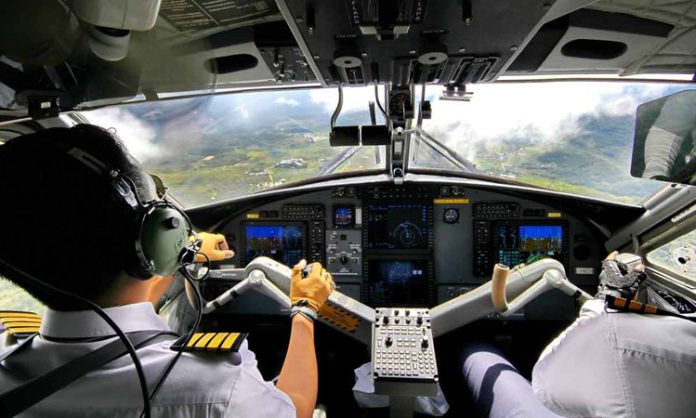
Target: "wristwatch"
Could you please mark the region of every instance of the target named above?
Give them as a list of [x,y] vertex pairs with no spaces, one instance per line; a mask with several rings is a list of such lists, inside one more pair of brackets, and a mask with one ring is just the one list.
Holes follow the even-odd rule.
[[304,299],[302,299],[292,306],[290,316],[291,318],[297,314],[300,314],[309,319],[313,322],[317,320],[317,313],[314,309],[310,307],[308,301]]

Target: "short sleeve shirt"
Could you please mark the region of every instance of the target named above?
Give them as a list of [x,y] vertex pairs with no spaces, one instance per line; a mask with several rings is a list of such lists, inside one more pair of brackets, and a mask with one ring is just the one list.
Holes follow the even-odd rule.
[[[245,340],[238,353],[183,353],[152,403],[152,417],[224,417],[295,418],[296,412],[290,398],[271,383],[264,381],[258,369],[255,356]],[[92,311],[61,312],[48,309],[45,315],[39,335],[31,341],[29,346],[12,355],[0,364],[0,388],[11,387],[31,377],[59,366],[111,342],[116,338],[113,330]],[[130,357],[125,355],[109,363],[99,370],[89,373],[25,411],[20,417],[139,417],[142,411],[142,395],[134,365]],[[167,326],[156,314],[150,302],[104,309],[124,332],[168,330]],[[176,338],[172,338],[138,349],[150,392],[176,353],[170,347]]]
[[629,313],[609,313],[604,311],[602,300],[587,301],[579,318],[544,350],[532,373],[533,392],[548,408],[565,417],[661,417],[680,418],[695,417],[696,411],[696,323],[679,318]]

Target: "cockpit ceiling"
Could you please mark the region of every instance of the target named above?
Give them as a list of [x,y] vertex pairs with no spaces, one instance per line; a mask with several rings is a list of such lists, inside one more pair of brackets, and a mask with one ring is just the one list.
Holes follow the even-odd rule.
[[506,71],[506,75],[521,74],[607,73],[625,76],[641,74],[672,73],[693,75],[696,61],[696,5],[690,1],[653,1],[649,0],[627,1],[608,0],[588,3],[586,7],[561,15],[550,13],[546,16],[546,20],[520,54]]
[[623,75],[646,73],[675,72],[689,73],[693,74],[696,67],[696,4],[691,1],[653,0],[605,0],[592,5],[593,9],[599,10],[611,13],[628,13],[641,18],[666,23],[673,26],[668,36],[653,49],[624,69]]
[[170,93],[217,91],[230,88],[359,85],[376,82],[403,85],[426,82],[461,88],[470,83],[493,82],[503,75],[512,76],[603,74],[608,76],[656,73],[692,74],[696,73],[696,1],[653,0],[501,0],[493,2],[484,0],[290,0],[150,1],[160,8],[152,17],[152,25],[129,23],[127,8],[121,10],[104,0],[55,0],[33,1],[7,0],[0,3],[0,109],[27,110],[36,97],[55,97],[56,110],[116,103],[138,96],[153,100]]

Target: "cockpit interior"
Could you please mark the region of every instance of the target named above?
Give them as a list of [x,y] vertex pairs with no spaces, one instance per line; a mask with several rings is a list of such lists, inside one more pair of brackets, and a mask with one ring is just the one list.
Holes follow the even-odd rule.
[[[696,312],[696,99],[680,105],[690,119],[665,171],[650,176],[651,128],[675,97],[696,97],[696,2],[597,0],[217,0],[71,0],[9,1],[0,4],[0,147],[22,134],[90,122],[114,131],[145,168],[164,182],[168,197],[187,213],[196,229],[222,235],[235,256],[195,267],[205,308],[199,330],[245,332],[265,380],[273,380],[283,363],[288,337],[290,268],[301,260],[323,264],[337,286],[319,315],[315,332],[319,373],[318,403],[326,417],[473,416],[474,401],[462,382],[458,359],[463,345],[482,341],[497,347],[527,380],[544,347],[577,318],[579,307],[597,293],[603,261],[612,250],[642,258],[649,285],[686,306],[684,313]],[[161,316],[175,325],[196,310],[181,279],[155,304]],[[40,306],[6,281],[0,280],[0,310],[41,310]],[[365,394],[357,379],[364,364],[374,393]],[[418,397],[434,397],[429,409],[411,409]]]

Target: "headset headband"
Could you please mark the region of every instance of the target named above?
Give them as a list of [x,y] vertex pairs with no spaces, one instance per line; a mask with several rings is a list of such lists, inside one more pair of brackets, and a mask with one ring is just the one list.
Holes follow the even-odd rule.
[[166,199],[166,188],[161,180],[153,178],[159,199],[143,203],[137,195],[135,183],[119,171],[110,167],[98,158],[78,147],[63,143],[66,154],[110,183],[115,197],[126,205],[134,215],[134,240],[132,254],[126,264],[126,272],[133,277],[147,280],[155,274],[166,275],[172,274],[180,265],[192,261],[201,244],[195,240],[188,240],[193,232],[191,221],[184,212]]

